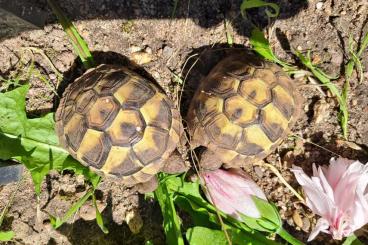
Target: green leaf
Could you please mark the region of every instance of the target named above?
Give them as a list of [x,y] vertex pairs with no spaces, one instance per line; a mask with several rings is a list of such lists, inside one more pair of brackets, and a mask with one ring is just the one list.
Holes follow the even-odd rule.
[[281,227],[282,225],[282,221],[278,211],[275,205],[269,202],[255,196],[253,196],[253,200],[262,217],[262,221],[264,219],[272,223],[276,228],[277,229]]
[[[225,214],[219,210],[217,210],[200,195],[199,183],[185,182],[182,178],[175,176],[166,176],[160,180],[166,183],[168,190],[168,195],[172,195],[174,199],[174,203],[179,207],[188,213],[192,217],[194,225],[218,230],[222,228],[227,230],[228,233],[232,234],[232,240],[240,239],[238,244],[244,244],[244,241],[253,242],[252,244],[277,244],[270,240],[260,233],[249,228],[247,224],[242,223],[228,215]],[[224,224],[221,227],[218,215],[221,215]],[[260,225],[261,231],[266,231]]]
[[96,221],[101,230],[106,234],[110,233],[109,232],[107,228],[104,224],[103,218],[97,206],[95,194],[93,193],[92,197],[93,201],[93,205],[95,206],[96,214]]
[[264,36],[262,31],[258,28],[254,28],[251,33],[250,42],[251,46],[252,44],[252,49],[264,58],[268,60],[276,63],[286,68],[291,69],[292,67],[291,65],[278,59],[274,54],[268,41]]
[[[178,216],[175,208],[172,194],[169,192],[167,184],[164,178],[161,177],[160,183],[158,187],[154,192],[155,197],[159,204],[163,215],[164,221],[163,227],[166,235],[166,240],[167,244],[174,245],[184,245],[184,241],[181,233],[179,217]],[[159,176],[165,176],[163,174],[159,174]]]
[[190,245],[226,245],[228,244],[227,240],[223,231],[219,230],[213,230],[208,228],[197,226],[187,230],[186,235],[187,240],[188,240]]
[[54,13],[57,17],[64,30],[68,36],[72,44],[75,51],[76,51],[80,58],[85,68],[87,69],[95,66],[95,61],[94,63],[93,57],[90,52],[87,44],[83,38],[81,37],[76,28],[73,24],[64,14],[58,5],[52,0],[47,0],[48,3]]
[[[188,240],[190,245],[216,245],[224,245],[228,244],[224,231],[219,230],[215,230],[204,227],[197,226],[187,230],[186,235],[187,240]],[[242,245],[246,244],[251,245],[275,245],[280,244],[268,239],[264,236],[258,233],[254,232],[255,233],[245,232],[235,228],[230,228],[226,230],[233,245]]]
[[270,3],[260,0],[243,0],[243,1],[240,7],[241,13],[244,17],[245,12],[249,9],[254,8],[264,7],[268,7],[272,8],[273,12],[272,12],[267,9],[265,11],[268,17],[276,17],[279,15],[280,9],[278,5],[274,3]]
[[363,243],[356,237],[357,236],[353,234],[353,235],[350,236],[346,238],[344,242],[343,241],[342,245],[363,245]]
[[78,174],[82,174],[96,187],[100,179],[100,177],[74,159],[63,149],[59,146],[57,136],[55,132],[55,123],[53,117],[53,113],[49,113],[43,117],[31,119],[27,118],[25,110],[25,97],[29,88],[28,84],[8,92],[0,94],[0,159],[5,160],[12,159],[21,162],[30,170],[35,187],[35,191],[39,196],[42,181],[47,173],[52,169],[60,171],[67,169],[72,170]]
[[9,231],[5,232],[4,231],[0,231],[0,241],[4,242],[11,241],[13,239],[14,235],[15,235],[13,231]]

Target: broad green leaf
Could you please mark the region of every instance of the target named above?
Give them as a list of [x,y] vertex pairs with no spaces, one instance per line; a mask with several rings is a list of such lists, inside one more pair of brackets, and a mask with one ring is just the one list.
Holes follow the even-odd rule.
[[229,243],[228,242],[223,231],[219,230],[214,230],[204,227],[197,226],[187,230],[186,235],[186,237],[190,245],[226,245]]
[[277,232],[278,235],[284,239],[284,240],[293,245],[304,245],[304,243],[300,241],[287,232],[286,230],[281,227]]
[[240,7],[241,13],[244,17],[246,10],[253,8],[265,7],[269,7],[272,8],[273,12],[272,12],[267,9],[265,11],[268,17],[276,17],[279,15],[280,9],[278,5],[274,3],[271,3],[260,0],[243,0],[243,1]]
[[78,174],[82,174],[96,187],[99,181],[100,177],[81,164],[70,156],[67,151],[59,147],[58,140],[55,130],[55,125],[52,112],[43,117],[31,119],[27,118],[25,110],[25,97],[29,88],[28,84],[8,92],[0,94],[0,159],[5,160],[11,159],[16,160],[24,164],[30,170],[35,187],[35,192],[39,195],[42,181],[47,173],[52,169],[60,171],[67,169],[72,170]]
[[279,243],[266,238],[266,236],[265,236],[260,233],[255,231],[251,232],[245,232],[241,230],[237,229],[232,229],[227,232],[230,234],[233,244],[244,245],[242,244],[257,245],[282,245]]
[[158,202],[160,206],[162,214],[163,214],[164,222],[163,226],[166,237],[166,243],[172,245],[184,245],[184,241],[181,234],[180,223],[174,204],[172,193],[169,192],[168,187],[163,174],[159,174],[160,178],[160,183],[158,187],[154,192],[155,198]]
[[[204,227],[197,226],[187,230],[186,235],[187,240],[188,240],[190,245],[214,245],[212,244],[220,245],[224,245],[228,244],[226,237],[224,232],[220,230],[215,230]],[[255,232],[252,233],[248,232],[244,232],[238,229],[232,228],[227,229],[227,233],[232,244],[237,245],[246,245],[244,244],[253,245],[281,245],[278,243],[268,239],[264,236],[260,234]]]
[[[260,233],[249,228],[247,224],[242,223],[216,209],[201,196],[198,183],[186,182],[181,178],[176,176],[167,176],[161,181],[164,181],[168,188],[168,195],[172,195],[174,199],[174,203],[190,215],[195,226],[199,226],[214,229],[220,230],[222,226],[220,224],[218,215],[221,215],[223,222],[223,227],[232,235],[234,240],[240,239],[238,244],[244,244],[244,241],[252,241],[252,244],[275,244]],[[259,227],[261,231],[267,231],[260,226]]]
[[214,229],[221,229],[221,226],[219,222],[219,219],[216,213],[211,212],[207,209],[204,207],[200,206],[195,202],[190,199],[187,196],[183,195],[175,195],[174,203],[181,209],[189,214],[191,217],[193,224],[197,226],[201,226]]
[[103,218],[99,210],[98,211],[98,206],[97,206],[95,194],[93,193],[92,197],[93,203],[94,207],[95,205],[96,215],[96,221],[101,230],[106,234],[110,233],[109,232],[107,228],[104,224]]
[[13,231],[9,231],[5,232],[4,231],[0,231],[0,241],[4,242],[11,241],[13,239],[14,235],[15,235]]
[[90,52],[87,44],[83,38],[81,37],[76,28],[73,24],[64,14],[58,5],[52,0],[47,0],[48,4],[51,8],[54,13],[57,17],[64,30],[68,36],[72,44],[75,51],[76,51],[80,58],[85,68],[87,69],[95,66],[95,63],[92,56]]
[[273,204],[269,202],[259,198],[255,196],[253,196],[253,200],[262,217],[261,221],[265,220],[266,222],[264,223],[269,223],[272,228],[273,225],[273,229],[277,230],[278,229],[282,226],[282,221],[277,209]]

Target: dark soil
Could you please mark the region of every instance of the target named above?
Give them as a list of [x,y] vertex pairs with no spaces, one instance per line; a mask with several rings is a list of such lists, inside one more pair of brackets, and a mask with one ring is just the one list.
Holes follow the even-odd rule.
[[[191,1],[146,0],[136,1],[95,0],[77,1],[60,1],[63,10],[73,21],[99,62],[122,63],[127,58],[142,64],[142,69],[160,84],[172,99],[178,102],[178,93],[180,86],[174,79],[173,72],[192,81],[206,75],[217,59],[221,59],[220,53],[229,48],[226,37],[226,30],[232,35],[235,48],[243,49],[249,46],[249,34],[254,24],[262,28],[267,35],[275,54],[281,59],[300,66],[290,50],[295,49],[303,52],[311,49],[313,62],[329,74],[343,76],[336,81],[339,87],[343,85],[344,67],[349,56],[348,40],[351,35],[358,43],[368,30],[368,3],[364,0],[353,1],[331,0],[321,1],[283,0],[273,1],[281,6],[280,16],[275,20],[269,21],[263,9],[249,11],[247,20],[241,17],[239,9],[241,1],[229,0]],[[38,204],[28,172],[16,195],[4,223],[5,229],[12,229],[16,235],[14,244],[143,244],[149,240],[156,244],[164,244],[164,235],[162,227],[162,218],[158,204],[137,194],[136,189],[104,181],[99,188],[98,201],[110,233],[106,235],[101,232],[94,219],[91,202],[58,230],[52,230],[47,212],[61,216],[79,198],[86,192],[87,185],[81,177],[68,172],[62,174],[51,173],[43,184],[42,193]],[[302,79],[296,80],[304,100],[301,118],[292,131],[294,136],[288,139],[272,154],[263,161],[274,165],[294,188],[300,188],[289,170],[292,164],[300,166],[310,172],[312,163],[327,164],[330,158],[338,155],[367,162],[368,138],[368,59],[367,51],[363,54],[364,78],[362,83],[358,83],[357,74],[354,72],[348,99],[350,117],[348,140],[343,139],[338,119],[338,104],[329,92],[317,85]],[[0,37],[0,75],[4,78],[11,78],[18,75],[25,79],[25,68],[32,58],[32,54],[23,48],[34,47],[44,51],[59,72],[64,74],[64,82],[70,82],[83,71],[71,44],[44,1],[31,0],[26,3],[36,5],[46,13],[46,25],[42,28],[19,33],[11,31],[7,37]],[[286,229],[305,242],[317,219],[280,181],[269,169],[258,164],[246,169],[263,189],[269,199],[279,207]],[[47,84],[35,75],[30,77],[31,90],[28,95],[27,110],[32,116],[55,110],[55,94],[57,85],[61,80],[46,60],[40,54],[34,54],[35,68],[52,84]],[[15,190],[16,183],[0,187],[0,210],[5,206],[10,196]],[[310,244],[342,244],[326,235],[320,235]],[[181,106],[186,109],[191,88],[187,86]],[[198,64],[193,70],[190,65],[199,57]],[[208,59],[208,54],[215,54],[216,59]]]

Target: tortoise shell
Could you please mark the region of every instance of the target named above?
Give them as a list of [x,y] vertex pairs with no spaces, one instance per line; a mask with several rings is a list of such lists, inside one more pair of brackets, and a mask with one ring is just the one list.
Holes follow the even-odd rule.
[[201,145],[206,147],[216,155],[222,162],[231,167],[238,167],[242,165],[265,157],[277,147],[293,125],[297,117],[300,105],[299,98],[292,81],[286,73],[278,66],[260,59],[252,55],[242,54],[237,54],[228,57],[219,62],[201,82],[190,105],[187,118],[189,131],[195,146]]
[[126,183],[133,184],[147,181],[162,168],[164,162],[176,147],[183,130],[179,113],[173,106],[165,93],[156,85],[134,72],[125,67],[110,65],[101,65],[96,68],[89,70],[68,87],[64,93],[56,114],[56,129],[61,144],[72,156],[83,164],[100,173],[121,179]]

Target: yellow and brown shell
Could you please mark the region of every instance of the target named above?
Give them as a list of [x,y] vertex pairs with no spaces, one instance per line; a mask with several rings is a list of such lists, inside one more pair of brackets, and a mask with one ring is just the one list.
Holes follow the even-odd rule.
[[164,162],[176,147],[183,130],[179,113],[174,107],[164,92],[156,85],[134,72],[125,67],[109,65],[101,65],[96,68],[89,70],[68,87],[64,93],[56,114],[56,128],[61,144],[72,156],[83,164],[90,167],[94,170],[105,175],[118,177],[128,184],[133,184],[147,181],[162,168]]
[[204,145],[228,166],[235,167],[263,158],[276,148],[293,125],[297,116],[300,104],[293,82],[284,71],[276,65],[262,60],[251,55],[241,55],[237,54],[226,58],[219,62],[201,82],[195,94],[190,106],[187,117],[189,130],[192,137],[193,145]]

